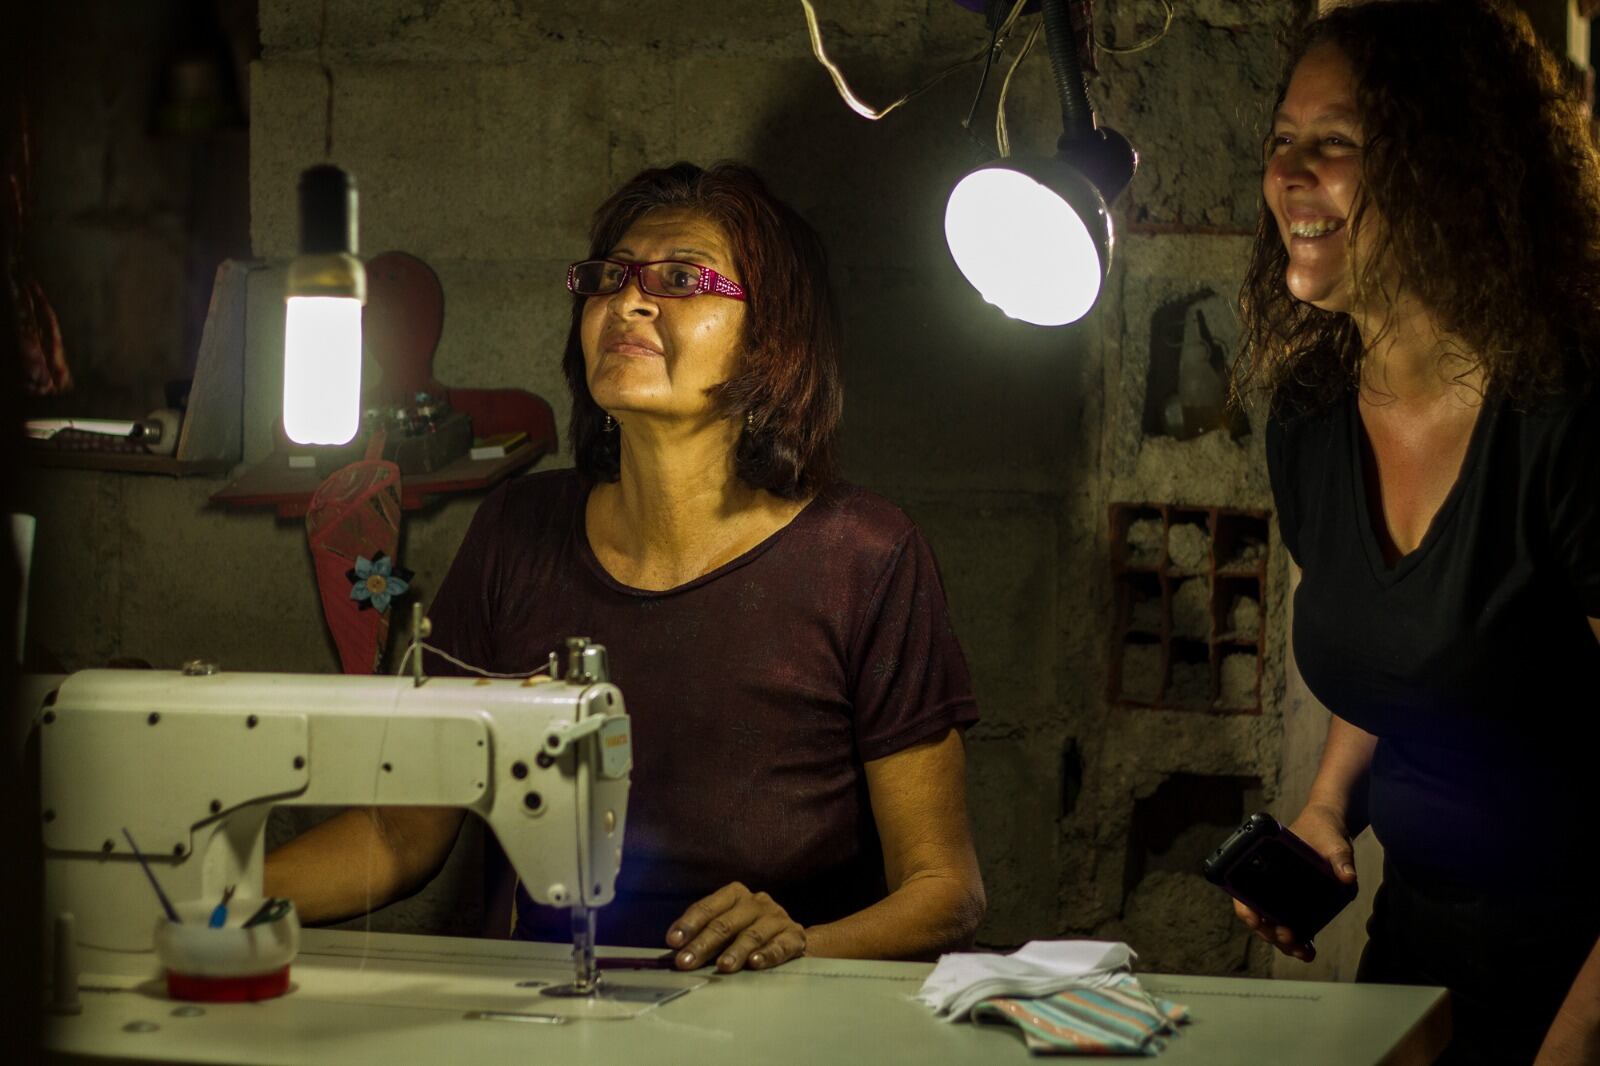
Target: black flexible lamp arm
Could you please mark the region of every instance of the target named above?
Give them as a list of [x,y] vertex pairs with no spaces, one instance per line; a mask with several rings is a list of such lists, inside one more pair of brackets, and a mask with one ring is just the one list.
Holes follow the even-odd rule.
[[1042,0],[1042,17],[1048,53],[1061,104],[1063,125],[1062,144],[1081,142],[1091,136],[1095,128],[1094,117],[1087,95],[1087,83],[1080,65],[1070,17],[1068,0]]

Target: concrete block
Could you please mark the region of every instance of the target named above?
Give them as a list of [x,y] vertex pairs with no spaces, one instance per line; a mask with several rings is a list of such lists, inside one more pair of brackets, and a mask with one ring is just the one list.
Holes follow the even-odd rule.
[[1292,13],[1293,4],[1270,5],[1280,14],[1279,20],[1216,25],[1186,15],[1174,19],[1169,35],[1153,48],[1130,55],[1101,54],[1101,76],[1092,91],[1103,121],[1128,136],[1141,153],[1141,167],[1118,209],[1124,217],[1141,224],[1211,227],[1242,232],[1253,231],[1257,215],[1263,140],[1279,77],[1280,58],[1275,39]]
[[[564,442],[571,401],[561,366],[569,325],[572,298],[565,288],[565,270],[571,258],[542,258],[490,263],[456,260],[431,262],[446,292],[444,330],[434,364],[435,375],[444,384],[465,387],[511,387],[527,389],[545,398],[555,408],[558,431]],[[570,251],[572,259],[583,255],[581,246]]]
[[[798,3],[776,0],[653,9],[619,0],[384,0],[376,3],[336,0],[330,7],[325,39],[321,33],[321,8],[317,0],[276,0],[261,6],[261,35],[266,54],[314,51],[322,37],[329,49],[341,55],[378,53],[414,58],[445,50],[490,58],[555,45],[592,55],[615,55],[633,50],[666,52],[756,50],[794,54],[808,49],[804,20]],[[918,42],[914,30],[925,9],[922,0],[897,0],[869,5],[842,5],[821,0],[818,13],[831,48],[864,38],[904,48]]]
[[1063,857],[1057,854],[1059,787],[1055,787],[1057,756],[1054,746],[1025,739],[972,741],[968,748],[969,809],[989,903],[988,913],[977,937],[982,945],[1010,949],[1028,940],[1052,935],[1059,929],[1056,903],[1058,878]]
[[206,506],[209,495],[227,483],[221,480],[143,477],[125,484],[120,541],[128,563],[121,577],[121,606],[125,622],[122,654],[144,658],[159,668],[174,669],[190,658],[211,658],[230,671],[336,672],[338,665],[326,629],[306,546],[304,522],[279,521],[269,512],[226,511]]
[[[605,194],[595,178],[606,173],[611,148],[603,131],[607,88],[602,71],[593,65],[553,60],[485,67],[456,64],[356,64],[334,68],[334,161],[356,177],[360,190],[361,248],[401,248],[426,258],[514,259],[585,247],[589,214]],[[324,159],[321,73],[310,63],[257,63],[252,109],[260,126],[252,139],[253,241],[259,256],[291,256],[297,247],[296,190],[300,170]]]
[[288,257],[298,250],[299,235],[297,187],[301,170],[328,160],[345,166],[345,157],[324,160],[327,83],[321,70],[314,62],[258,61],[251,64],[250,201],[252,253],[259,258]]
[[27,616],[28,669],[43,672],[58,672],[100,666],[121,652],[122,634],[121,590],[123,546],[121,538],[120,491],[123,483],[115,475],[79,470],[29,470],[20,483],[17,510],[37,517]]
[[1085,347],[1084,327],[1046,330],[1009,320],[980,302],[947,262],[929,263],[925,279],[850,292],[845,307],[847,396],[843,428],[844,458],[850,475],[864,481],[963,492],[1015,491],[1057,493],[1094,464],[1080,430],[1098,371]]

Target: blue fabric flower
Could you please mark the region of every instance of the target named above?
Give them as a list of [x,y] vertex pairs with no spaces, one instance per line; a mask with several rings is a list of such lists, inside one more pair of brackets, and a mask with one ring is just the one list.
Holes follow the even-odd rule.
[[358,556],[355,566],[345,574],[352,582],[351,599],[357,601],[359,610],[372,608],[382,612],[387,610],[392,599],[407,592],[414,572],[396,565],[380,550],[371,560]]

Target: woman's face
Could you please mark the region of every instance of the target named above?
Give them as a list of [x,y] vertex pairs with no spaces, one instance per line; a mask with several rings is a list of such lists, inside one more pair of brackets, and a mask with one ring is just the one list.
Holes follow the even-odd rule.
[[1326,311],[1350,312],[1353,271],[1359,249],[1352,246],[1347,225],[1360,193],[1363,133],[1358,121],[1354,72],[1343,52],[1329,43],[1313,47],[1295,67],[1285,96],[1274,118],[1270,146],[1263,179],[1263,192],[1288,253],[1286,284],[1292,296]]
[[[631,416],[699,420],[717,417],[707,390],[734,377],[742,346],[746,310],[744,302],[712,294],[678,298],[660,297],[644,293],[635,274],[619,293],[588,297],[582,312],[581,335],[588,387],[599,406],[625,425]],[[732,260],[731,247],[722,227],[689,210],[664,208],[651,211],[635,222],[605,257],[624,262],[676,260],[708,266],[734,281],[741,280]]]

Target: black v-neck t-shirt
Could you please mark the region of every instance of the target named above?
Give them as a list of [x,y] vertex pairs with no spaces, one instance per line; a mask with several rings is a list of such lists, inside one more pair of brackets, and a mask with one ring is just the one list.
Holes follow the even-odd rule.
[[[507,674],[535,669],[570,636],[583,635],[607,646],[611,672],[631,715],[635,754],[617,899],[598,913],[598,936],[606,944],[663,947],[667,926],[695,901],[734,880],[767,892],[803,925],[835,920],[882,899],[886,891],[883,857],[869,801],[864,766],[978,719],[966,663],[954,632],[932,550],[912,522],[886,499],[838,481],[821,491],[789,524],[736,559],[678,588],[654,592],[625,586],[604,570],[589,545],[584,512],[590,486],[571,469],[516,478],[485,498],[429,612],[435,645],[476,666]],[[560,941],[570,939],[570,918],[519,893],[516,937]],[[461,672],[430,654],[429,672]]]
[[1331,712],[1379,738],[1370,776],[1368,813],[1387,854],[1401,869],[1448,883],[1511,888],[1571,886],[1588,862],[1600,758],[1600,645],[1586,619],[1600,616],[1600,405],[1594,397],[1553,402],[1522,412],[1491,395],[1480,413],[1456,482],[1416,549],[1388,567],[1369,510],[1357,398],[1353,393],[1331,407],[1299,416],[1274,415],[1267,424],[1268,462],[1283,540],[1303,574],[1294,602],[1293,651],[1307,686]]

